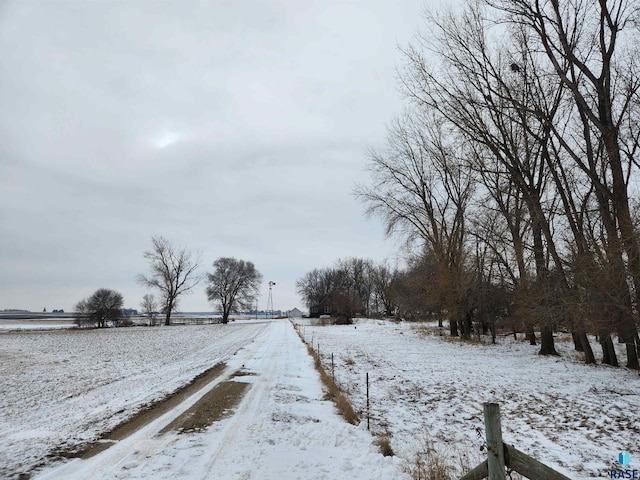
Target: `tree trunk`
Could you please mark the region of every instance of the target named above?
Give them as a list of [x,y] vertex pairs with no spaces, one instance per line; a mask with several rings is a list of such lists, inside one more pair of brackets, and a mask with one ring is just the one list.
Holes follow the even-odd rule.
[[455,336],[455,337],[459,336],[458,330],[458,326],[457,321],[449,319],[450,336]]
[[603,353],[603,359],[602,363],[607,364],[613,366],[618,366],[618,363],[614,345],[609,333],[601,333],[600,338],[600,343],[602,347]]
[[594,354],[585,331],[580,331],[575,334],[581,349],[580,351],[584,352],[585,356],[585,364],[595,364],[596,362]]
[[473,328],[473,317],[472,310],[471,310],[466,313],[465,313],[463,321],[464,325],[465,333],[465,337],[466,339],[470,339]]
[[626,342],[627,363],[626,367],[631,369],[640,370],[640,365],[638,361],[637,349],[635,343],[630,342]]
[[[600,106],[604,106],[607,113],[605,117],[605,127],[602,132],[602,138],[607,154],[611,170],[613,185],[612,199],[614,206],[613,210],[617,219],[622,245],[628,257],[629,270],[633,279],[636,301],[640,301],[640,249],[637,238],[636,231],[630,210],[627,186],[624,176],[618,134],[618,128],[613,124],[610,112],[611,108],[610,92],[599,92]],[[637,369],[637,354],[635,354],[635,364]]]
[[530,343],[530,345],[535,346],[537,345],[536,335],[533,326],[530,322],[526,322],[525,325],[526,335]]
[[574,349],[579,352],[584,352],[581,342],[579,338],[579,334],[574,330],[572,330],[571,334],[574,345]]
[[492,344],[495,344],[496,342],[496,324],[495,317],[491,320],[490,328],[492,340]]
[[460,334],[463,340],[469,340],[471,337],[471,332],[469,326],[467,322],[466,316],[457,321],[459,322],[458,323]]
[[169,300],[168,305],[167,303],[167,308],[165,320],[165,325],[167,326],[171,325],[171,314],[173,307],[173,300]]
[[553,355],[557,356],[559,355],[555,349],[552,328],[546,325],[541,327],[541,348],[539,352],[540,355]]
[[458,320],[457,322],[459,334],[461,338],[461,339],[465,340],[469,338],[468,337],[465,331],[465,326],[463,321],[462,320]]
[[625,325],[622,326],[622,333],[619,337],[623,339],[626,349],[627,362],[626,367],[629,368],[639,370],[640,366],[638,360],[636,341],[637,331],[632,318],[625,319]]

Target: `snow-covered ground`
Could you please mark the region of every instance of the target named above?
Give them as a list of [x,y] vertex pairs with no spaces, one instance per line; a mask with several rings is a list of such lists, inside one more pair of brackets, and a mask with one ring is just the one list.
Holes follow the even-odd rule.
[[[329,372],[333,352],[336,378],[347,389],[356,409],[362,411],[363,422],[358,428],[344,422],[325,398],[311,359],[288,321],[246,321],[223,325],[67,331],[31,331],[0,333],[0,478],[15,478],[41,464],[37,479],[129,478],[242,479],[402,479],[401,466],[422,448],[425,436],[455,465],[461,455],[470,467],[482,461],[483,436],[482,403],[489,401],[500,403],[504,440],[576,480],[608,478],[609,468],[618,468],[617,452],[629,450],[632,470],[640,465],[640,377],[629,369],[582,365],[568,338],[556,339],[561,357],[542,357],[528,343],[500,337],[498,345],[469,344],[450,339],[431,326],[360,319],[355,326],[312,327],[307,320],[297,320],[301,334],[319,350]],[[179,405],[92,458],[50,463],[46,455],[93,441],[151,402],[163,398],[220,361],[228,364],[222,375]],[[249,384],[233,414],[198,432],[182,433],[165,427],[223,382],[241,382]],[[370,375],[372,431],[390,434],[396,458],[381,457],[366,430],[365,373]]]
[[608,468],[621,468],[617,463],[618,452],[624,450],[631,452],[631,468],[640,469],[640,380],[638,372],[600,365],[588,366],[582,363],[574,351],[569,337],[557,338],[557,348],[561,357],[545,357],[537,355],[538,348],[509,337],[500,338],[497,345],[463,343],[438,334],[437,327],[373,320],[358,320],[355,326],[310,326],[308,320],[296,320],[307,341],[319,346],[324,365],[330,369],[333,352],[336,378],[347,389],[356,409],[365,412],[365,374],[370,374],[371,418],[372,430],[390,433],[392,446],[399,456],[409,460],[427,435],[441,452],[457,464],[459,455],[468,455],[467,463],[474,467],[482,458],[480,448],[484,442],[483,401],[500,403],[504,440],[573,479],[609,479]]
[[75,326],[73,319],[63,319],[43,320],[39,319],[27,320],[17,320],[0,318],[0,331],[13,330],[11,331],[33,330],[58,329],[71,328]]
[[[61,466],[41,472],[36,478],[43,480],[56,479],[75,480],[124,478],[131,479],[258,479],[262,480],[323,479],[366,480],[403,478],[396,459],[383,457],[371,443],[372,438],[365,429],[352,426],[338,416],[332,403],[326,400],[311,359],[290,323],[286,320],[271,322],[265,330],[227,362],[227,374],[216,380],[215,385],[227,380],[249,383],[247,391],[233,415],[200,432],[180,433],[176,431],[163,432],[163,428],[205,394],[195,394],[191,399],[112,447],[89,459],[75,459]],[[233,377],[232,373],[240,370],[242,375]]]
[[269,324],[262,322],[235,322],[228,325],[219,325],[91,330],[35,331],[0,333],[0,390],[2,397],[0,404],[0,478],[10,478],[44,461],[46,456],[57,450],[66,450],[95,439],[149,403],[164,397],[217,363],[225,361],[267,329]]

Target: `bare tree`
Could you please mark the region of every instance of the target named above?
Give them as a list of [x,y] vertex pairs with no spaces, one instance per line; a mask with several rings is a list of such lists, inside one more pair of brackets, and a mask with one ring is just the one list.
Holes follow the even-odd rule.
[[[465,242],[467,238],[467,210],[474,191],[474,184],[470,169],[462,159],[466,154],[464,143],[450,133],[448,125],[437,111],[421,111],[416,109],[410,110],[389,129],[386,149],[371,153],[369,167],[372,173],[373,185],[359,187],[355,194],[367,207],[367,214],[380,216],[385,222],[388,235],[402,233],[410,244],[417,243],[422,250],[430,252],[437,262],[443,289],[449,291],[446,308],[453,316],[462,314],[465,293],[455,282],[460,279],[465,260]],[[451,335],[458,335],[456,318],[450,318]]]
[[393,299],[391,287],[399,274],[398,269],[390,267],[386,262],[373,267],[371,272],[372,298],[375,313],[382,314],[389,317],[396,313],[397,307]]
[[75,307],[76,315],[75,320],[78,325],[93,325],[99,328],[105,328],[110,321],[115,327],[122,317],[123,297],[121,294],[113,290],[101,288],[89,297],[80,301]]
[[178,297],[194,288],[199,283],[200,278],[196,273],[199,263],[199,257],[193,258],[192,253],[183,248],[176,247],[172,243],[162,236],[153,236],[152,241],[152,249],[144,253],[144,257],[150,261],[151,275],[138,275],[138,281],[143,285],[157,289],[161,293],[162,310],[165,315],[165,325],[170,325],[171,319],[171,314],[177,306]]
[[373,281],[374,265],[371,260],[351,257],[337,260],[334,267],[313,270],[307,273],[296,282],[297,291],[310,309],[319,307],[320,311],[310,311],[312,315],[330,313],[337,317],[339,323],[351,323],[352,317],[358,314],[368,315],[373,295]]
[[373,262],[369,259],[350,257],[351,258],[339,259],[337,263],[337,269],[343,272],[348,287],[349,295],[358,301],[350,303],[358,310],[366,316],[369,312],[373,288],[372,277],[373,267]]
[[[349,293],[349,280],[345,272],[338,268],[325,268],[321,269],[314,269],[306,274],[296,282],[297,292],[304,300],[307,306],[311,308],[320,305],[336,310],[337,306],[333,305],[333,298],[338,291],[342,299],[341,303],[345,303],[343,293]],[[321,314],[325,312],[310,312]]]
[[[537,69],[535,58],[526,55],[525,39],[512,35],[512,51],[500,46],[500,39],[490,36],[491,19],[476,4],[467,8],[463,14],[430,19],[435,31],[421,38],[423,47],[437,53],[441,64],[430,62],[416,47],[405,50],[408,64],[403,77],[405,92],[420,110],[435,110],[454,128],[469,147],[466,159],[475,172],[495,210],[501,214],[510,237],[518,270],[517,289],[538,291],[547,284],[552,268],[563,274],[563,263],[556,246],[552,224],[555,198],[549,192],[549,173],[545,159],[551,134],[549,125],[561,99],[559,81],[544,82],[531,73]],[[547,315],[548,310],[529,309],[541,327],[542,341],[540,354],[555,354],[552,331],[555,317]],[[530,271],[524,258],[525,248],[533,253],[534,271]],[[531,111],[542,108],[549,114],[542,119]],[[493,245],[494,254],[503,249],[499,245]],[[522,235],[522,226],[527,228],[526,235]],[[492,237],[484,235],[484,241],[490,241]],[[566,280],[556,286],[567,285]]]
[[329,295],[332,289],[332,285],[327,280],[324,270],[316,268],[306,273],[302,278],[301,278],[296,281],[296,288],[297,292],[303,299],[308,307],[311,307],[320,303]]
[[[598,1],[520,0],[489,0],[489,4],[495,7],[510,22],[520,25],[531,33],[530,49],[542,52],[570,98],[574,111],[575,124],[570,136],[556,130],[558,140],[569,154],[569,158],[588,180],[597,203],[605,237],[606,263],[601,266],[614,292],[609,316],[614,320],[608,329],[616,331],[626,344],[628,368],[640,368],[638,360],[638,337],[634,313],[640,303],[640,243],[634,223],[629,196],[630,180],[638,165],[637,157],[640,135],[638,123],[638,98],[640,86],[635,39],[638,34],[638,6],[627,0]],[[615,353],[608,340],[602,347]]]
[[209,284],[206,290],[208,300],[220,306],[222,312],[222,322],[226,324],[231,312],[252,308],[255,303],[263,277],[255,268],[254,263],[227,257],[220,257],[212,264],[215,268],[214,273],[208,275]]
[[149,326],[155,326],[156,320],[155,313],[159,306],[153,294],[145,294],[141,303],[142,313],[146,315],[149,321]]
[[439,327],[443,327],[443,319],[442,314],[445,302],[443,290],[439,286],[438,269],[439,263],[435,257],[427,251],[406,259],[408,266],[406,270],[398,273],[391,283],[389,289],[389,296],[391,300],[397,307],[397,313],[399,317],[408,320],[426,320],[437,319]]

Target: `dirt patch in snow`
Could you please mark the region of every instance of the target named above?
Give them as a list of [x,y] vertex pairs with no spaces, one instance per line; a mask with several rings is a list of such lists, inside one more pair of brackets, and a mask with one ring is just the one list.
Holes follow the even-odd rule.
[[209,426],[213,423],[231,414],[231,410],[237,405],[244,394],[249,384],[232,380],[223,382],[219,384],[201,398],[198,402],[168,425],[159,433],[162,434],[172,430],[176,430],[180,432],[188,432],[199,431]]
[[78,452],[56,452],[55,456],[71,458],[79,457],[82,458],[89,458],[105,450],[118,441],[127,437],[175,407],[184,401],[220,375],[226,367],[225,363],[220,363],[202,373],[196,377],[188,384],[174,392],[160,401],[145,406],[133,416],[110,431],[103,434],[97,441],[90,444],[85,448]]

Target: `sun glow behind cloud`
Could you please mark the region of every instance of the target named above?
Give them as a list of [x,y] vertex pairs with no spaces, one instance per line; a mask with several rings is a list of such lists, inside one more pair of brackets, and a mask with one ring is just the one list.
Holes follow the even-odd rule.
[[164,131],[152,137],[151,144],[154,148],[159,149],[163,149],[176,143],[184,139],[185,136],[175,131],[169,131]]

